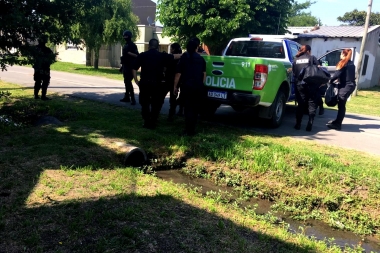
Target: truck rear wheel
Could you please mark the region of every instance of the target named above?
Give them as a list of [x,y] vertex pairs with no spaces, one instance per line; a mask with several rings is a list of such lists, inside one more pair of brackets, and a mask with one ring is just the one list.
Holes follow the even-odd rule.
[[284,92],[280,89],[277,94],[276,98],[273,104],[272,103],[273,108],[272,109],[271,118],[269,121],[271,127],[276,128],[280,126],[282,121],[285,110],[286,104],[286,97]]

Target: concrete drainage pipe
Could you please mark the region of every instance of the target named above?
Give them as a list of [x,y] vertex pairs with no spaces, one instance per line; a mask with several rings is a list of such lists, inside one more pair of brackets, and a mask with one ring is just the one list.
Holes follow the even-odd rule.
[[147,161],[147,157],[146,152],[142,149],[138,147],[128,144],[127,143],[124,147],[126,154],[124,161],[124,164],[128,166],[130,166],[137,167],[142,165]]

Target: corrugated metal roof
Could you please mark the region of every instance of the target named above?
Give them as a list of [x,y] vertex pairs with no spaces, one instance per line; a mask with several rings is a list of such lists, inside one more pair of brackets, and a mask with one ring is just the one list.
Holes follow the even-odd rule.
[[[293,34],[299,32],[298,37],[301,38],[309,38],[324,37],[322,38],[331,37],[350,37],[359,38],[363,37],[364,26],[320,26],[319,29],[314,30],[314,31],[308,27],[307,26],[302,33],[298,31],[300,31],[300,27],[295,27],[292,29],[293,27],[288,27],[288,30],[292,32]],[[368,32],[369,33],[375,30],[380,28],[380,25],[375,25],[377,26],[373,26],[369,27]],[[309,32],[305,33],[303,32],[307,31]]]

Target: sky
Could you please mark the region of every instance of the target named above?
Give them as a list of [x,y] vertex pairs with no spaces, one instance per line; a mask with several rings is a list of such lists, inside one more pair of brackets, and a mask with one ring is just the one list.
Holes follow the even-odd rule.
[[[347,12],[352,12],[355,8],[361,11],[367,11],[369,0],[314,0],[316,3],[312,5],[309,9],[305,10],[307,12],[311,12],[312,15],[320,19],[323,25],[334,26],[338,26],[343,24],[337,21],[337,17],[342,16]],[[372,0],[372,12],[380,12],[380,0]],[[297,0],[297,2],[301,3],[305,2],[305,0]],[[156,25],[161,25],[158,21]],[[157,2],[157,0],[152,0],[153,2]]]
[[[307,12],[311,12],[312,15],[318,18],[320,18],[323,25],[334,26],[338,26],[343,24],[337,21],[337,17],[342,16],[347,12],[350,12],[357,8],[360,11],[367,11],[369,0],[313,0],[317,3],[311,5],[311,7],[305,11]],[[372,0],[372,12],[380,12],[380,0]],[[298,0],[299,4],[305,2],[304,0]]]

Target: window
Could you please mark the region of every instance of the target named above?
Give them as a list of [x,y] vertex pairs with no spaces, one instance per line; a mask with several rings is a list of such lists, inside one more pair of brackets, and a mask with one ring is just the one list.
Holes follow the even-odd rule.
[[362,71],[362,76],[366,75],[366,71],[368,63],[369,57],[368,55],[365,55],[364,60]]
[[340,57],[342,50],[338,50],[330,52],[321,58],[320,60],[323,66],[336,66],[340,60]]
[[291,43],[290,46],[292,57],[293,58],[295,58],[299,50],[299,47],[295,44]]
[[268,58],[277,58],[284,59],[285,55],[283,45],[281,42],[276,42],[254,41],[233,41],[229,46],[226,52],[226,55],[233,56],[259,57]]

